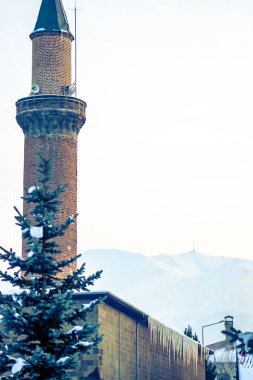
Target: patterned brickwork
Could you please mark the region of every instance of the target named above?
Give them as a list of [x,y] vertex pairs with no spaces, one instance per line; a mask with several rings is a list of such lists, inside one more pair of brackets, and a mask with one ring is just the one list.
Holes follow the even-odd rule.
[[40,94],[62,94],[63,92],[62,87],[69,86],[71,83],[71,35],[58,33],[36,33],[32,39],[33,44],[32,67],[32,85],[36,84],[40,86]]
[[[62,186],[66,185],[66,190],[62,196],[63,204],[59,206],[60,210],[58,222],[62,222],[69,216],[77,214],[77,135],[69,136],[59,135],[29,136],[25,136],[24,157],[24,194],[26,194],[28,188],[37,183],[38,174],[37,172],[39,157],[39,153],[45,158],[51,158],[52,168],[52,181],[51,186],[52,190],[58,185]],[[64,236],[58,238],[57,241],[62,251],[62,255],[58,258],[68,258],[76,256],[77,252],[77,233],[76,224],[72,224],[66,232]],[[70,273],[76,268],[76,263],[73,263],[71,268],[68,269]],[[27,206],[24,202],[24,213],[29,211]],[[26,256],[25,251],[25,245],[23,248],[24,256]]]

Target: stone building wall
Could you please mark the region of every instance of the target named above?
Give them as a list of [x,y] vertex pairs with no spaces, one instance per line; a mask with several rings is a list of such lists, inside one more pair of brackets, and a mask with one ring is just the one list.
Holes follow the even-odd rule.
[[[120,304],[113,306],[107,303],[107,298],[104,303],[95,308],[93,312],[89,313],[89,317],[88,321],[92,324],[99,324],[99,335],[103,335],[103,340],[99,347],[94,348],[90,354],[86,355],[79,354],[79,362],[74,371],[69,372],[68,380],[205,380],[205,355],[209,353],[209,350],[197,343],[150,318],[146,314],[139,312],[135,317],[134,310],[129,309],[129,313],[122,310]],[[88,303],[86,298],[79,297],[79,303]]]
[[155,321],[155,327],[158,333],[155,339],[151,331],[152,320],[148,319],[143,314],[143,319],[135,317],[105,303],[99,307],[94,319],[94,314],[92,319],[100,324],[99,333],[104,335],[103,341],[98,348],[94,349],[93,354],[81,358],[81,362],[79,370],[70,380],[93,380],[97,379],[104,380],[205,380],[205,349],[199,344]]
[[123,313],[104,303],[103,305],[99,306],[98,317],[98,321],[101,325],[99,330],[100,334],[104,334],[104,339],[100,346],[102,357],[101,363],[99,367],[101,376],[101,379],[135,379],[136,367],[135,329],[136,325],[134,320]]

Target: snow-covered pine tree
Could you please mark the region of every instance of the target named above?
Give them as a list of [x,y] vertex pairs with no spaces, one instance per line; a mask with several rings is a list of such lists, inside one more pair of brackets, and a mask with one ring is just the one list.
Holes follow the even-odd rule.
[[37,184],[30,188],[24,199],[30,206],[31,211],[30,215],[22,215],[15,207],[17,224],[21,227],[23,240],[25,238],[27,249],[27,258],[23,259],[11,250],[7,250],[1,247],[0,260],[8,262],[9,272],[0,272],[0,279],[8,282],[13,286],[14,292],[10,295],[0,294],[0,378],[13,379],[26,379],[52,380],[69,378],[69,370],[75,368],[78,353],[87,353],[92,347],[97,346],[101,339],[98,335],[97,326],[88,322],[86,314],[94,309],[100,300],[95,301],[89,305],[81,305],[74,302],[73,297],[74,292],[87,291],[89,286],[100,277],[101,271],[86,278],[84,274],[85,269],[84,265],[71,275],[62,276],[64,269],[77,258],[59,261],[60,250],[57,243],[56,238],[63,235],[71,223],[75,223],[76,216],[69,216],[64,224],[57,222],[58,207],[60,203],[59,197],[64,192],[64,188],[59,187],[52,191],[49,186],[50,178],[50,160],[41,159],[38,170],[40,179]]

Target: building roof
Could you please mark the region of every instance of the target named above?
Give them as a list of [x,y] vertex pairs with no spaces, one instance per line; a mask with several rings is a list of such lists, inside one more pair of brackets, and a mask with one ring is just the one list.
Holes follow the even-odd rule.
[[225,348],[227,344],[226,340],[221,341],[210,344],[208,344],[207,347],[212,350],[217,350]]
[[143,312],[137,308],[126,302],[108,291],[99,291],[97,292],[93,292],[75,293],[74,295],[74,299],[82,301],[87,301],[87,303],[94,300],[98,298],[103,298],[103,302],[108,305],[128,315],[138,322],[148,322],[149,315]]
[[59,32],[71,35],[73,37],[70,30],[66,14],[61,0],[42,0],[42,1],[36,24],[34,30],[29,37],[33,38],[37,33],[48,32]]
[[[196,344],[199,349],[203,349],[206,355],[208,355],[212,352],[206,347],[184,335],[172,329],[153,319],[147,314],[125,301],[108,291],[94,291],[86,292],[74,293],[74,300],[81,302],[86,304],[99,298],[103,298],[103,303],[110,306],[116,310],[117,310],[132,318],[137,324],[141,324],[145,326],[152,325],[153,331],[160,331],[157,336],[155,332],[153,337],[157,337],[159,335],[159,342],[167,342],[168,339],[173,339],[173,336],[178,342],[180,341],[179,345],[181,350],[183,346],[180,344],[184,341],[190,342],[194,345]],[[188,347],[187,344],[183,347]],[[165,347],[163,343],[161,344]]]

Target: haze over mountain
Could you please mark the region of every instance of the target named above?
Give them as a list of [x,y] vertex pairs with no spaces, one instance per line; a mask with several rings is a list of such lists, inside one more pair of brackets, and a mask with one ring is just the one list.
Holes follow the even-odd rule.
[[[182,333],[185,327],[190,324],[201,340],[201,326],[223,320],[224,316],[229,315],[234,316],[234,326],[243,331],[253,331],[253,299],[252,295],[253,279],[253,261],[223,257],[208,256],[194,251],[180,254],[162,254],[151,257],[142,254],[116,250],[102,250],[90,250],[83,254],[79,261],[79,265],[85,261],[87,275],[101,269],[103,270],[102,276],[89,290],[93,291],[98,290],[109,291],[168,326]],[[225,339],[220,332],[223,328],[222,323],[205,329],[205,344]],[[0,282],[0,291],[5,292],[14,292],[8,284]]]
[[[227,315],[233,315],[235,327],[244,331],[253,331],[253,299],[252,295],[253,277],[253,261],[223,257],[208,256],[194,251],[175,255],[163,254],[156,256],[148,257],[138,253],[134,253],[117,250],[90,250],[83,254],[79,262],[86,262],[88,274],[103,268],[102,278],[95,283],[91,290],[108,290],[167,325],[181,332],[189,323],[201,339],[201,326],[220,321]],[[225,338],[220,332],[223,328],[222,324],[205,329],[205,343],[210,343]]]

